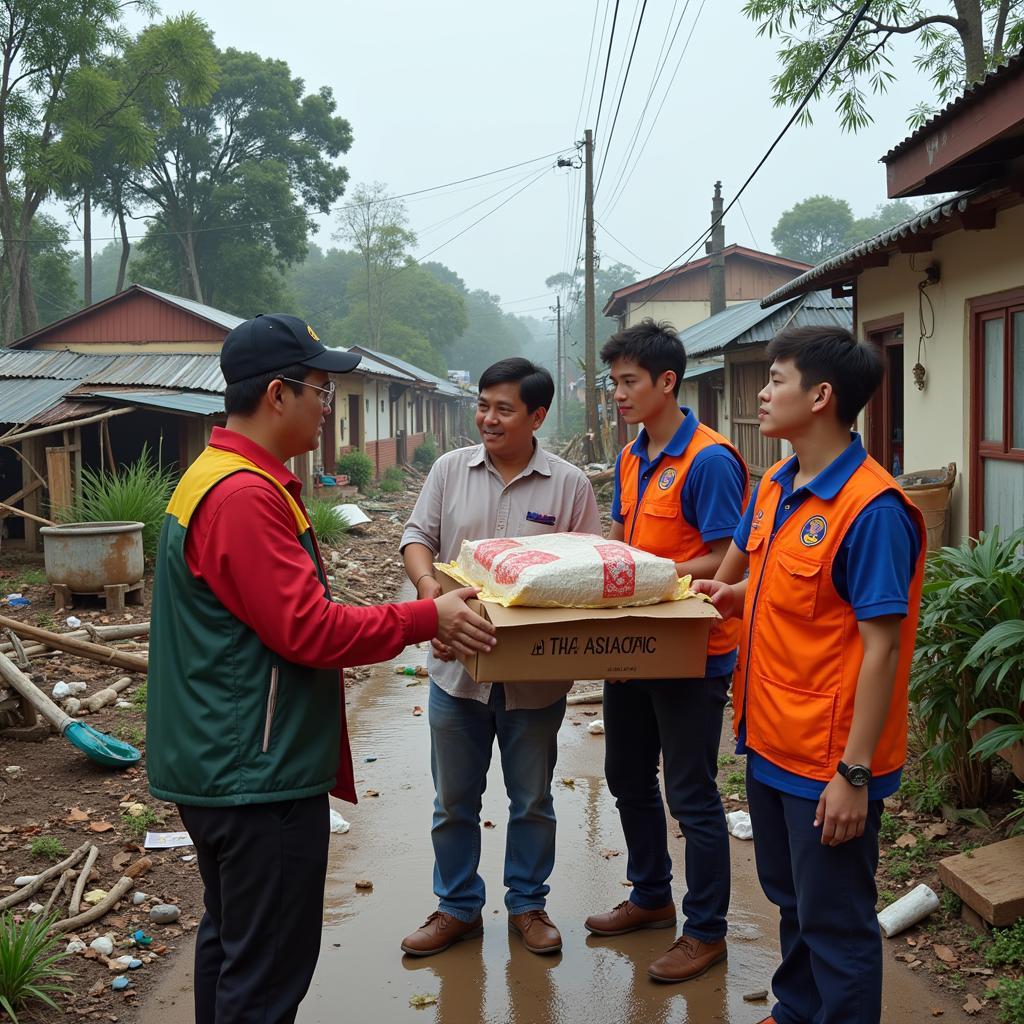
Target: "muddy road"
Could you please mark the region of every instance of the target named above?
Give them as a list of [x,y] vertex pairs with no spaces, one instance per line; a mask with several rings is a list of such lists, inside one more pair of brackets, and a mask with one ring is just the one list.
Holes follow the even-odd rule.
[[[351,823],[350,833],[332,838],[321,954],[313,985],[299,1012],[299,1024],[386,1024],[403,1021],[437,1024],[633,1024],[713,1024],[752,1024],[768,1014],[769,1002],[745,1002],[744,995],[768,988],[777,953],[775,914],[756,885],[752,843],[731,840],[733,879],[728,962],[684,985],[660,985],[647,978],[646,965],[672,942],[667,931],[646,931],[609,939],[592,937],[583,928],[584,917],[626,899],[624,847],[613,803],[602,778],[603,737],[588,734],[584,711],[600,707],[570,707],[560,734],[560,758],[554,785],[559,847],[547,910],[564,936],[562,954],[543,958],[530,953],[508,932],[501,885],[506,801],[496,754],[481,815],[496,827],[483,829],[481,872],[488,886],[484,936],[427,959],[402,957],[399,942],[436,908],[431,888],[432,857],[429,836],[433,790],[430,779],[426,681],[404,678],[381,665],[360,688],[349,711],[360,806],[336,805]],[[968,1020],[957,1003],[893,960],[886,951],[885,1023],[928,1021],[939,1008],[944,1021]],[[180,960],[140,1011],[142,1024],[184,1024],[191,1019],[191,951],[182,948]],[[671,851],[681,877],[683,841],[670,823]],[[426,652],[409,649],[396,663],[422,663]],[[418,1010],[409,1001],[417,995],[436,997],[437,1003]],[[355,889],[356,880],[372,881],[372,891]]]

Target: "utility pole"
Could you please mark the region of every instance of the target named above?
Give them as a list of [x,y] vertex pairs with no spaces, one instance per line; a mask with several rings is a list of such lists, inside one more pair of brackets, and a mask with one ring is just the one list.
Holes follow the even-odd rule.
[[556,298],[556,335],[557,339],[556,348],[556,384],[557,406],[557,427],[559,438],[564,437],[564,368],[562,327],[560,293]]
[[586,425],[588,436],[588,460],[593,461],[601,447],[598,419],[596,377],[596,330],[594,264],[595,251],[593,198],[593,132],[588,128],[585,132],[584,154],[585,168],[585,233],[586,237],[585,256],[585,378]]
[[706,251],[710,257],[709,276],[709,288],[710,312],[712,316],[726,309],[725,267],[724,254],[725,230],[723,220],[723,204],[720,181],[716,181],[711,215],[712,222],[710,239],[706,243]]

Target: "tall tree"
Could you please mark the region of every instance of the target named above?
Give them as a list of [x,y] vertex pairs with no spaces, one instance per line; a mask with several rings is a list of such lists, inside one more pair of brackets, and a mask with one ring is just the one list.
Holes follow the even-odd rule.
[[[582,271],[578,270],[574,274],[560,273],[545,278],[545,287],[563,292],[563,333],[566,344],[567,359],[574,362],[577,356],[582,357],[586,318]],[[595,337],[598,348],[617,328],[616,321],[602,316],[601,312],[613,292],[637,281],[637,271],[630,266],[617,262],[605,267],[598,267],[595,271]]]
[[873,213],[867,217],[855,219],[846,242],[850,245],[886,230],[915,215],[919,210],[913,203],[906,200],[895,200],[878,205]]
[[[69,234],[67,228],[53,217],[41,212],[36,214],[30,226],[29,242],[32,253],[29,269],[32,291],[36,303],[37,326],[44,326],[68,315],[77,309],[75,280],[71,270],[72,255],[68,248]],[[0,301],[6,309],[10,289],[10,276],[6,263],[0,269]],[[19,320],[15,326],[15,336],[25,333]]]
[[385,183],[375,182],[368,185],[361,184],[355,187],[350,198],[339,214],[340,226],[336,236],[349,242],[363,260],[364,281],[362,290],[365,306],[369,343],[372,348],[381,348],[385,324],[389,318],[388,303],[398,271],[404,266],[408,250],[416,243],[416,235],[408,228],[408,217],[404,202],[389,195]]
[[285,283],[293,298],[295,312],[311,323],[327,344],[336,344],[338,326],[349,311],[349,282],[362,272],[362,262],[357,253],[333,248],[325,251],[311,242],[305,259],[289,268],[285,274]]
[[[910,114],[909,123],[915,127],[932,115],[937,105],[946,103],[1024,44],[1024,2],[1017,0],[875,0],[818,90],[836,97],[836,108],[843,130],[855,131],[872,122],[865,90],[881,95],[896,78],[891,52],[894,38],[910,35],[916,36],[915,66],[931,78],[936,96],[919,104]],[[747,0],[742,12],[758,25],[758,34],[778,38],[781,72],[772,79],[773,99],[777,106],[793,106],[805,96],[825,63],[840,42],[860,4],[852,0]],[[806,107],[801,116],[805,123],[812,119]]]
[[10,343],[18,329],[27,332],[38,327],[38,312],[31,279],[31,226],[41,204],[59,187],[62,178],[52,159],[55,144],[61,140],[59,114],[69,78],[79,69],[90,65],[123,41],[118,25],[125,7],[151,8],[147,0],[6,0],[0,10],[0,238],[10,284],[3,313],[3,342]]
[[293,77],[286,62],[230,49],[216,52],[218,86],[209,103],[190,106],[179,85],[172,85],[169,97],[181,116],[168,126],[161,110],[152,110],[150,125],[157,137],[156,156],[126,181],[126,193],[134,206],[155,208],[139,265],[175,277],[173,289],[188,297],[242,312],[260,311],[267,299],[260,290],[275,279],[281,289],[280,271],[304,257],[309,233],[315,228],[310,211],[326,213],[343,192],[348,175],[334,160],[350,148],[350,124],[337,114],[333,92],[327,86],[307,95],[303,79]]
[[842,250],[848,243],[854,224],[854,218],[848,201],[824,195],[815,195],[798,203],[781,215],[772,232],[772,241],[778,253],[787,258],[815,264]]
[[125,221],[128,214],[125,180],[155,156],[156,121],[165,126],[178,123],[180,114],[170,95],[188,104],[207,103],[216,85],[215,51],[206,26],[195,14],[186,14],[146,28],[136,38],[126,41],[123,52],[103,57],[95,65],[79,67],[70,75],[58,118],[63,133],[50,159],[65,183],[62,191],[68,198],[72,209],[81,213],[83,240],[83,298],[86,305],[92,303],[92,210],[97,205],[116,218],[121,234],[122,250],[116,290],[122,289],[130,248]]

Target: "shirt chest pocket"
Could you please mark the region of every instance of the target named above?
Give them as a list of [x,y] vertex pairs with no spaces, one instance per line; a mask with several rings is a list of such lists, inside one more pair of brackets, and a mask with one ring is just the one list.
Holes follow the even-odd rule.
[[815,614],[822,572],[822,563],[803,559],[787,553],[780,553],[777,558],[769,593],[769,603],[780,613],[803,619],[812,619]]
[[681,509],[679,503],[672,501],[647,501],[640,506],[640,515],[656,528],[665,527],[667,520],[672,520],[681,517]]

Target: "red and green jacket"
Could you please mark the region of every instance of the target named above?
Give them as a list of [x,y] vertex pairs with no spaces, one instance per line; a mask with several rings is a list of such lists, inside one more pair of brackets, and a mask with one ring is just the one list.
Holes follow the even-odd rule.
[[392,658],[408,644],[428,639],[436,633],[436,609],[431,601],[365,608],[350,608],[332,602],[315,539],[299,495],[299,481],[271,454],[234,431],[216,427],[210,445],[183,476],[170,502],[161,533],[154,584],[148,693],[147,761],[151,793],[159,798],[187,805],[234,805],[303,798],[327,791],[354,803],[355,795],[340,668]]

